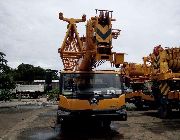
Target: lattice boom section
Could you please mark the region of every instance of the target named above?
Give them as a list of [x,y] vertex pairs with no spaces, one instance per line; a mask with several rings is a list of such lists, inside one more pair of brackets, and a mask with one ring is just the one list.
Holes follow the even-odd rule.
[[81,51],[79,46],[80,46],[79,42],[78,41],[75,37],[73,38],[68,37],[65,44],[64,51],[65,52],[80,52]]
[[64,67],[64,70],[75,70],[77,66],[77,64],[79,60],[80,59],[70,58],[62,58],[63,63]]
[[64,70],[76,70],[77,68],[79,59],[82,58],[83,54],[82,49],[82,43],[79,36],[77,32],[76,25],[74,24],[69,24],[68,26],[68,30],[66,34],[65,38],[61,47],[61,49],[60,47],[58,51],[60,54],[60,56],[62,60],[64,66]]

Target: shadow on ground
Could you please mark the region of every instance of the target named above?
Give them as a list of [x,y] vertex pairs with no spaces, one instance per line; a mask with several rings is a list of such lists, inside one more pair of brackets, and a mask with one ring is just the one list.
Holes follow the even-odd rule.
[[94,124],[88,125],[84,124],[80,124],[77,126],[71,126],[65,130],[62,131],[61,129],[61,125],[59,124],[58,126],[57,123],[54,127],[50,128],[41,128],[25,129],[17,138],[18,140],[22,140],[26,139],[31,140],[85,140],[94,139],[99,140],[97,139],[104,140],[116,140],[123,139],[124,137],[124,136],[112,128],[108,129],[99,128],[95,126],[92,125]]
[[115,139],[120,139],[124,138],[122,134],[121,134],[115,130],[111,129],[106,130],[106,129],[99,128],[95,128],[91,126],[89,127],[79,127],[81,126],[77,127],[73,129],[71,129],[65,132],[64,130],[64,132],[59,134],[59,139],[66,140],[73,140],[71,139],[80,140],[96,139],[98,140],[98,139],[102,140],[106,139],[104,140]]
[[166,119],[160,119],[158,115],[157,111],[147,111],[149,112],[144,112],[143,115],[145,115],[149,116],[154,117],[154,121],[156,118],[159,118],[159,121],[157,122],[155,121],[149,122],[148,125],[146,124],[143,125],[143,127],[153,132],[154,133],[161,134],[159,133],[164,133],[166,131],[172,132],[173,131],[180,130],[180,112],[178,111],[172,111],[168,116]]
[[[180,120],[180,111],[173,110],[169,115],[168,113],[167,119],[174,120],[174,119],[177,120],[175,119],[179,120],[178,119]],[[154,117],[159,118],[158,111],[156,110],[151,110],[153,111],[142,112],[142,116],[143,115]],[[166,119],[162,119],[165,120],[166,120]]]

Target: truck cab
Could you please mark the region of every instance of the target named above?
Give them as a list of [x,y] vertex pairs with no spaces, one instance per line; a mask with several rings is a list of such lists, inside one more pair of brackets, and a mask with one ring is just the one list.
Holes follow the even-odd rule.
[[122,79],[119,72],[113,71],[73,71],[64,71],[60,73],[60,91],[57,116],[58,122],[63,122],[63,123],[74,120],[84,120],[88,119],[101,122],[104,126],[110,125],[111,121],[127,121],[127,114],[125,110],[124,111],[125,105],[125,95],[123,91],[123,84]]

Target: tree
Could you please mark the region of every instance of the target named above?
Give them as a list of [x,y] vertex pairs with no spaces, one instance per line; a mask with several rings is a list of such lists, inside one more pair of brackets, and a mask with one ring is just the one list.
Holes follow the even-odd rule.
[[0,100],[6,100],[10,99],[10,89],[13,89],[15,86],[12,75],[12,70],[8,65],[7,67],[7,63],[8,61],[3,57],[7,56],[2,52],[0,52]]
[[29,64],[22,64],[24,63],[20,64],[18,67],[18,70],[20,74],[20,79],[18,80],[22,81],[26,81],[30,83],[34,80],[34,66]]
[[22,81],[28,84],[30,84],[34,81],[33,80],[37,79],[44,80],[45,78],[45,70],[39,66],[37,67],[32,66],[34,65],[28,64],[22,64],[24,63],[21,64],[17,67],[18,68],[14,70],[14,80],[17,81]]
[[58,71],[59,70],[55,70],[47,69],[46,72],[49,71],[50,71],[52,76],[52,80],[59,80]]
[[40,67],[41,66],[35,67],[33,65],[29,64],[22,64],[24,63],[20,64],[17,68],[17,69],[14,70],[14,72],[13,76],[15,81],[22,81],[28,84],[30,84],[34,81],[32,80],[46,80],[47,76],[46,73],[47,75],[47,71],[51,71],[50,72],[52,76],[52,80],[60,79],[59,78],[57,72],[57,70],[52,70],[48,69],[46,70]]
[[5,57],[3,56],[7,56],[2,52],[0,52],[0,70],[1,74],[7,70],[8,68],[7,64],[7,60],[3,58]]
[[45,78],[46,90],[48,91],[52,90],[52,80],[58,80],[59,79],[58,75],[58,71],[56,70],[47,69],[46,72],[46,80]]
[[45,78],[45,76],[46,70],[44,69],[39,66],[38,67],[34,67],[34,81],[35,79],[38,80],[36,79],[44,80]]

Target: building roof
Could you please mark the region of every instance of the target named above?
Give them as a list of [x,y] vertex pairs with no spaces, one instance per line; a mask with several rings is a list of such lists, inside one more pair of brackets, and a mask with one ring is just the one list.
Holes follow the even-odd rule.
[[[34,80],[34,83],[45,83],[45,80]],[[58,80],[52,80],[52,83],[58,83],[60,81]]]

